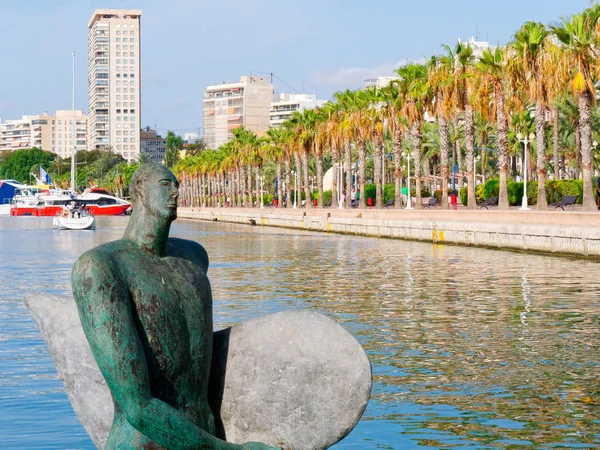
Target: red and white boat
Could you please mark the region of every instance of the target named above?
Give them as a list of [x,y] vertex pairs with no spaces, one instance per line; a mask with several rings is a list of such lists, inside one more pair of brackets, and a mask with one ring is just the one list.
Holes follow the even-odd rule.
[[70,204],[74,200],[86,207],[92,215],[96,216],[105,215],[116,215],[125,214],[131,207],[131,203],[111,195],[102,188],[93,187],[78,195],[73,195],[70,191],[52,190],[42,192],[36,195],[38,200],[36,205],[23,205],[16,201],[10,211],[11,216],[31,215],[36,216],[49,216],[53,217],[58,215],[62,212],[64,207]]

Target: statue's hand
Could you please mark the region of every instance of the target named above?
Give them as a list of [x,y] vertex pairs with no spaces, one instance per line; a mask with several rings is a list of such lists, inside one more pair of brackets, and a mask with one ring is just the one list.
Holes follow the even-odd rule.
[[248,442],[241,445],[244,450],[281,450],[277,447],[274,447],[267,445],[263,443],[253,442]]

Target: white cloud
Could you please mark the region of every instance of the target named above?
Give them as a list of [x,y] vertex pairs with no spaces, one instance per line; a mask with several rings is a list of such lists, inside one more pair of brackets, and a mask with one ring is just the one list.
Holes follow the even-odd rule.
[[333,72],[317,72],[312,75],[315,84],[325,87],[326,86],[334,89],[359,88],[363,87],[365,79],[387,76],[395,76],[395,70],[404,65],[411,62],[418,63],[423,63],[424,59],[420,58],[415,60],[403,59],[395,63],[385,62],[379,64],[375,67],[345,67]]
[[387,62],[381,63],[375,67],[345,67],[333,72],[316,72],[313,76],[315,84],[322,86],[326,86],[339,89],[362,87],[364,84],[364,80],[371,78],[376,78],[380,76],[393,76],[395,70],[407,62],[407,60],[403,60],[393,63]]

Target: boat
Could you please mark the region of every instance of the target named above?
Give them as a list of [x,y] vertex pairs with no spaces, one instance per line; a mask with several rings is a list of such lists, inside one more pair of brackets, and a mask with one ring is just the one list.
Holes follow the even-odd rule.
[[81,194],[76,195],[69,191],[65,191],[57,189],[44,190],[38,194],[25,196],[23,195],[15,197],[10,210],[10,215],[15,216],[31,215],[38,216],[55,217],[63,212],[63,208],[75,201],[87,207],[91,214],[95,216],[106,215],[119,215],[124,214],[131,209],[131,203],[127,201],[113,196],[103,189],[95,187],[86,190]]
[[72,201],[70,206],[63,206],[61,213],[53,219],[53,226],[58,229],[79,230],[94,230],[96,227],[96,221],[94,216],[90,212],[88,208],[82,202]]
[[49,185],[33,185],[31,186],[22,184],[14,180],[0,180],[0,216],[15,215],[34,215],[35,208],[39,205],[40,201],[36,194],[51,192]]

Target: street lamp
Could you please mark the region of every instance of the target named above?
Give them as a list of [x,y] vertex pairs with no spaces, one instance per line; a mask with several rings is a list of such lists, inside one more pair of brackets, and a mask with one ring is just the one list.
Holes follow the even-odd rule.
[[312,202],[312,197],[314,193],[314,181],[316,181],[316,177],[314,176],[309,176],[310,181],[311,183],[311,187],[310,191],[311,195],[311,200]]
[[264,208],[263,193],[263,186],[264,176],[259,176],[260,184],[260,208]]
[[535,133],[532,133],[528,136],[523,136],[520,132],[517,135],[517,140],[524,144],[525,153],[523,167],[524,189],[522,201],[522,205],[520,210],[525,211],[530,210],[527,203],[527,164],[528,144],[534,141],[535,137]]
[[[474,159],[473,171],[474,173],[474,187],[475,189],[477,185],[476,174],[476,163],[481,160],[481,155],[477,155]],[[481,183],[483,183],[483,161],[482,164],[482,179]]]
[[407,205],[405,209],[413,209],[412,205],[411,204],[411,200],[410,179],[410,152],[404,152],[403,151],[402,156],[407,159],[407,170],[408,174],[407,179],[407,188],[408,194]]
[[296,209],[297,207],[296,202],[297,192],[296,188],[297,184],[297,172],[294,170],[291,171],[291,172],[294,178],[294,198],[293,209]]

